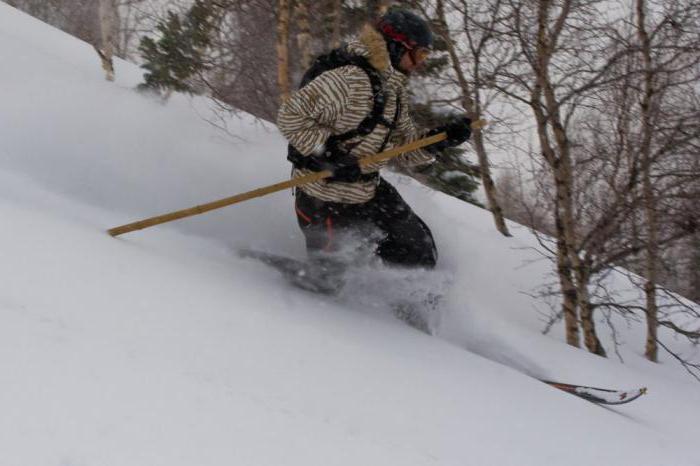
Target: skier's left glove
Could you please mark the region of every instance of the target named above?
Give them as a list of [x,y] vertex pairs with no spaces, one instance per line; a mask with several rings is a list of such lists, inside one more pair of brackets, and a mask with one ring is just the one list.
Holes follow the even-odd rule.
[[362,175],[361,169],[358,163],[358,159],[348,154],[344,154],[347,156],[340,159],[337,159],[330,163],[328,168],[333,172],[333,176],[328,178],[327,181],[334,182],[342,182],[351,183],[359,181]]
[[445,124],[437,127],[431,130],[427,133],[427,136],[431,136],[445,132],[448,137],[444,140],[426,147],[426,150],[433,154],[437,154],[448,148],[459,146],[468,140],[471,134],[471,120],[465,116],[459,116],[451,119]]
[[362,174],[358,159],[350,154],[336,147],[331,147],[323,154],[313,155],[308,166],[315,171],[321,171],[330,170],[334,174],[325,180],[331,182],[344,182],[351,183],[360,181]]

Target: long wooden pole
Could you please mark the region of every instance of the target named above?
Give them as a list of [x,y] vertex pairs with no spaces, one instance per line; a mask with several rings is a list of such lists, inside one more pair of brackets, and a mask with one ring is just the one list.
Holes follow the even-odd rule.
[[[333,176],[333,174],[329,169],[264,187],[230,197],[193,207],[165,214],[109,229],[108,233],[113,237],[165,223],[200,214],[283,190],[300,186]],[[358,162],[361,167],[386,161],[405,153],[417,150],[444,140],[446,136],[445,132],[418,140],[411,143],[363,158]],[[480,120],[471,124],[473,128],[480,128],[486,125],[485,120]]]

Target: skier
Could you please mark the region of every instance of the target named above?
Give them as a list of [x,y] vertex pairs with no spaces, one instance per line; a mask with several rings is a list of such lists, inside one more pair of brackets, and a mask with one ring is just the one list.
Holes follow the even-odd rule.
[[305,237],[309,259],[323,265],[323,269],[347,262],[347,258],[338,259],[345,246],[352,245],[349,237],[372,238],[372,229],[382,235],[373,242],[374,253],[385,263],[396,266],[434,268],[437,258],[437,251],[430,229],[409,207],[394,187],[378,174],[385,163],[360,168],[357,162],[360,158],[431,135],[446,132],[448,139],[424,149],[402,155],[393,161],[406,167],[432,163],[443,149],[463,144],[470,136],[470,120],[465,116],[454,118],[447,124],[422,134],[416,129],[408,110],[407,83],[410,75],[421,66],[430,54],[433,38],[427,22],[407,9],[392,8],[374,24],[365,26],[356,40],[316,61],[305,77],[301,87],[280,107],[277,126],[289,142],[289,158],[293,165],[292,177],[300,177],[314,171],[329,170],[334,174],[331,178],[308,184],[296,190],[295,208],[298,222]]

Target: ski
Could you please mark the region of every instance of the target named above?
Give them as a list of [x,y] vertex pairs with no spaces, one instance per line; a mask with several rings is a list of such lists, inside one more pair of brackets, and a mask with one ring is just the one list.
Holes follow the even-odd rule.
[[307,261],[277,254],[257,250],[247,249],[240,249],[237,254],[242,258],[255,259],[276,270],[282,275],[285,280],[294,286],[310,292],[328,295],[332,295],[337,294],[342,286],[342,282],[339,277],[329,273],[322,268],[317,267]]
[[616,405],[625,404],[635,400],[648,392],[646,387],[627,390],[618,390],[593,387],[563,383],[544,380],[541,381],[551,386],[594,403],[606,405]]

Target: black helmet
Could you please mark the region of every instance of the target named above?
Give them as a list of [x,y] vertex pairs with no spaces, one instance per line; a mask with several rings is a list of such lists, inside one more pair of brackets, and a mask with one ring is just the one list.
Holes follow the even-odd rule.
[[431,48],[433,44],[433,36],[427,21],[410,11],[401,8],[393,7],[377,21],[376,25],[378,30],[383,36],[387,44],[391,59],[392,65],[396,68],[404,52],[413,50],[419,47]]

